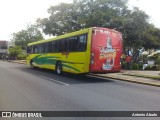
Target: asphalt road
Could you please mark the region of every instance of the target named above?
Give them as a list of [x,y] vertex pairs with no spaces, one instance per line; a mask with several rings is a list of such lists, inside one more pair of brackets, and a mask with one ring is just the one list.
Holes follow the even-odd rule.
[[[57,75],[52,71],[40,69],[30,69],[29,66],[21,64],[13,63],[2,61],[0,61],[0,111],[160,111],[160,88],[158,87],[137,84],[135,83],[130,83],[116,80],[112,80],[104,78],[98,78],[90,76],[81,76],[69,74],[66,74],[62,76]],[[131,120],[135,118],[86,118],[86,120],[90,119],[101,120],[111,120],[115,119],[120,120]],[[58,120],[61,119],[70,120],[75,118],[55,118]],[[150,120],[151,118],[145,118],[145,119]],[[77,118],[75,119],[84,119],[84,118]],[[141,119],[143,120],[144,118],[140,118],[137,120]],[[153,118],[155,120],[160,118]]]

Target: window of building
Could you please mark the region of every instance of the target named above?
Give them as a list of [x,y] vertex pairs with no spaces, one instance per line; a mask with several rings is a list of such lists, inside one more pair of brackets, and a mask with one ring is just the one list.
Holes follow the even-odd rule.
[[7,49],[7,46],[0,46],[0,49]]

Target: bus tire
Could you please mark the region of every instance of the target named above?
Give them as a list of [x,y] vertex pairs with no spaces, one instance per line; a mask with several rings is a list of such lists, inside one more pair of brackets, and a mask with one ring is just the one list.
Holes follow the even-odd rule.
[[34,67],[32,59],[30,62],[30,68],[33,69]]
[[60,75],[62,74],[62,63],[60,62],[59,61],[56,65],[56,69],[55,69],[57,74]]

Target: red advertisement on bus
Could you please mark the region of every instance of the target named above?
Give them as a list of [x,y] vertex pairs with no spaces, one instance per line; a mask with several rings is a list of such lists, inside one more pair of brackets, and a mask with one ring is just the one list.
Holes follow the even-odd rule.
[[103,73],[112,72],[119,72],[121,69],[121,63],[122,47],[122,34],[119,32],[115,30],[104,28],[99,28],[95,27],[97,28],[93,28],[91,44],[91,57],[90,72],[105,72]]

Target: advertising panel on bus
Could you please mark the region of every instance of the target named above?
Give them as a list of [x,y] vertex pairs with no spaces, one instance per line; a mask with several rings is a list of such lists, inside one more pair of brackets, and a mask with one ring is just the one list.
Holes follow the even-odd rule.
[[91,49],[91,57],[90,72],[117,72],[121,70],[120,60],[122,52],[122,34],[120,32],[113,30],[105,28],[93,28],[92,36]]

